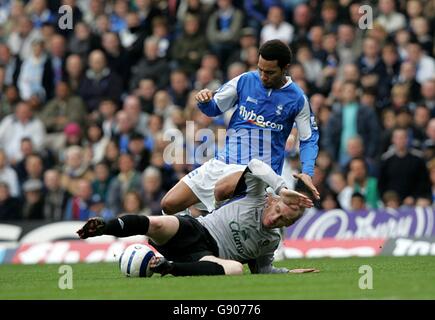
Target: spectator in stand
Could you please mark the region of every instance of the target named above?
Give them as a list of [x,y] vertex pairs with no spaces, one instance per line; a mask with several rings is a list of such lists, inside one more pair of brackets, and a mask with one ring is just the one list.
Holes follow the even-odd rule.
[[362,46],[362,42],[357,41],[355,31],[352,25],[347,23],[343,23],[338,26],[338,30],[337,34],[338,36],[337,51],[342,65],[354,62],[355,58],[353,57],[357,57],[361,54]]
[[66,60],[65,73],[66,81],[68,84],[72,94],[77,95],[78,93],[81,82],[84,76],[84,65],[82,60],[79,55],[75,54],[70,54]]
[[152,36],[158,38],[158,56],[162,58],[168,58],[169,53],[169,49],[171,45],[172,37],[170,30],[170,26],[166,18],[162,16],[155,16],[152,21]]
[[384,77],[386,73],[385,66],[382,61],[380,53],[380,45],[376,39],[372,37],[366,37],[363,42],[363,51],[362,55],[358,59],[357,64],[359,68],[361,75],[361,82],[364,87],[376,87],[380,83],[379,81]]
[[354,211],[358,211],[365,210],[366,208],[365,196],[358,192],[356,192],[351,195],[351,210]]
[[156,167],[150,166],[144,171],[143,176],[142,182],[143,190],[143,197],[146,207],[149,209],[150,215],[161,215],[162,211],[160,203],[165,193],[162,188],[162,180],[161,173]]
[[186,104],[187,100],[189,94],[190,86],[187,75],[184,71],[180,70],[173,70],[170,75],[170,86],[168,92],[174,104],[182,108],[184,108]]
[[9,188],[9,184],[4,181],[0,181],[0,221],[8,221],[21,220],[22,218],[21,206],[21,202],[18,198],[11,195]]
[[39,116],[43,122],[47,131],[46,141],[46,145],[53,150],[58,150],[61,146],[64,140],[63,134],[65,126],[69,123],[74,122],[81,126],[85,125],[86,109],[82,99],[78,96],[72,95],[66,82],[59,82],[56,86],[56,92],[55,97],[46,104]]
[[380,166],[380,173],[378,185],[381,195],[388,191],[396,191],[405,205],[414,205],[417,198],[426,196],[431,193],[430,187],[429,174],[427,170],[426,165],[422,157],[421,152],[413,149],[409,149],[408,144],[408,136],[405,129],[397,128],[393,131],[392,142],[392,148],[382,155]]
[[99,216],[103,202],[97,197],[93,197],[91,185],[88,179],[81,179],[76,182],[78,187],[74,194],[74,196],[68,201],[65,213],[64,220],[76,220],[85,221],[92,217]]
[[222,64],[225,65],[226,61],[231,53],[233,47],[237,44],[243,24],[243,12],[234,6],[231,0],[217,0],[217,10],[212,13],[208,21],[206,33],[208,41],[212,50],[218,57]]
[[104,136],[102,129],[100,125],[96,123],[90,123],[86,129],[86,135],[84,143],[85,147],[87,148],[91,155],[91,163],[94,165],[102,161],[103,160],[105,151],[110,139]]
[[21,66],[22,60],[17,56],[12,54],[11,50],[8,45],[4,43],[0,43],[0,64],[4,66],[5,71],[4,85],[8,86],[12,85],[16,85],[16,84]]
[[199,67],[203,56],[207,50],[207,41],[200,27],[200,16],[189,14],[184,18],[183,27],[183,33],[175,39],[174,43],[171,50],[172,56],[176,63],[178,68],[184,70],[187,74],[192,75]]
[[117,124],[116,117],[117,106],[115,102],[111,100],[102,100],[99,106],[98,113],[95,114],[97,121],[101,123],[104,136],[110,139],[115,133]]
[[122,30],[119,34],[122,46],[126,49],[131,65],[135,65],[139,60],[143,54],[144,46],[144,42],[151,30],[151,28],[148,29],[142,26],[141,27],[141,22],[140,17],[138,12],[130,11],[127,15],[126,19],[127,23],[127,29]]
[[27,180],[38,180],[42,182],[43,178],[44,166],[43,161],[41,156],[35,153],[28,155],[24,160],[24,171],[18,171],[18,176],[20,183],[21,187],[24,187],[23,186]]
[[13,197],[15,198],[19,196],[20,194],[20,185],[17,174],[14,169],[10,166],[9,167],[8,160],[6,154],[4,150],[0,149],[0,181],[6,184],[7,184],[8,188],[7,192]]
[[47,0],[31,0],[27,5],[27,10],[30,17],[33,23],[34,28],[40,29],[44,24],[56,24],[56,17],[47,6]]
[[384,206],[387,210],[390,209],[398,210],[400,208],[401,204],[400,198],[396,191],[386,191],[383,196],[383,204]]
[[298,62],[302,64],[305,72],[305,78],[312,86],[322,75],[322,63],[317,59],[313,57],[311,50],[308,45],[303,45],[298,48],[296,55],[296,58]]
[[378,8],[380,13],[374,22],[381,24],[387,31],[387,32],[391,34],[406,26],[406,20],[403,14],[396,11],[396,6],[394,0],[380,0]]
[[[129,152],[132,156],[135,164],[135,168],[138,172],[142,172],[149,166],[150,160],[151,155],[149,150],[145,148],[145,140],[144,136],[139,133],[130,136],[128,147]],[[156,118],[156,115],[151,116]]]
[[24,15],[19,17],[17,25],[17,29],[15,30],[9,35],[7,43],[13,55],[19,56],[20,59],[23,60],[32,55],[32,45],[33,41],[42,38],[39,30],[34,28],[33,24],[29,17]]
[[[364,159],[365,158],[355,158],[350,161],[348,168],[347,177],[347,186],[342,192],[351,196],[356,193],[361,194],[364,198],[364,202],[366,202],[369,209],[377,209],[380,204],[379,202],[380,200],[378,188],[378,183],[376,178],[368,176],[368,166]],[[352,207],[352,200],[350,196],[349,200],[349,204],[344,207]]]
[[287,44],[293,43],[292,42],[294,31],[294,27],[289,23],[285,21],[285,14],[283,8],[277,5],[269,7],[267,15],[267,21],[263,26],[260,33],[260,45],[267,41],[275,39],[278,39],[282,41]]
[[408,60],[415,64],[416,68],[416,79],[419,84],[423,84],[426,81],[433,78],[435,73],[435,60],[433,57],[429,56],[423,51],[422,46],[418,41],[410,41],[407,45],[406,49],[407,51],[407,56]]
[[[257,42],[256,31],[252,28],[246,27],[241,30],[239,40],[239,44],[238,46],[229,57],[227,61],[227,66],[233,63],[238,62],[246,63],[248,52],[247,54],[248,48],[257,46]],[[227,80],[232,79],[232,77],[226,77]]]
[[78,22],[74,27],[74,32],[68,40],[67,48],[70,53],[79,55],[83,61],[86,61],[88,56],[90,52],[98,47],[100,42],[99,38],[92,34],[90,28],[87,24],[82,22]]
[[219,80],[214,78],[214,74],[212,69],[201,67],[196,73],[196,80],[194,83],[193,88],[198,91],[206,88],[214,92],[220,88],[222,84]]
[[149,115],[142,111],[140,100],[136,95],[130,95],[125,98],[123,105],[123,110],[128,116],[131,121],[135,132],[139,133],[145,136],[148,135],[148,130],[147,126],[149,119]]
[[139,98],[141,106],[141,110],[147,114],[153,114],[154,112],[154,104],[153,100],[155,95],[157,91],[157,88],[154,80],[145,78],[145,79],[140,80],[138,89],[135,91],[135,95]]
[[424,52],[430,56],[433,51],[433,46],[434,44],[433,37],[431,34],[428,19],[422,16],[414,18],[411,21],[411,26],[412,30],[416,36],[417,40],[421,45]]
[[338,29],[338,24],[337,20],[338,16],[338,7],[335,1],[332,1],[328,0],[323,2],[320,15],[321,15],[321,23],[324,28],[325,32],[332,32],[337,33]]
[[269,10],[272,6],[276,6],[280,4],[280,1],[272,0],[261,0],[257,1],[253,0],[243,0],[243,8],[246,15],[245,17],[246,23],[249,27],[255,30],[256,35],[260,34],[261,29],[267,22],[267,17]]
[[99,103],[104,99],[108,98],[119,103],[121,97],[122,89],[122,79],[108,67],[104,53],[100,50],[93,50],[89,56],[89,67],[81,84],[79,92],[87,107],[88,112],[93,112],[98,109]]
[[[51,64],[51,73],[53,76],[53,83],[51,87],[55,88],[59,82],[66,80],[66,42],[64,37],[58,34],[53,34],[49,39],[48,48],[48,52],[49,60]],[[54,93],[54,92],[47,93],[48,99],[51,99]]]
[[161,58],[158,54],[159,50],[158,43],[158,38],[154,37],[148,37],[144,43],[144,52],[143,56],[139,61],[139,62],[132,67],[132,73],[129,85],[130,90],[133,90],[137,88],[141,79],[146,78],[150,78],[154,80],[158,88],[161,89],[165,88],[169,82],[168,73],[169,75],[169,65],[165,58]]
[[22,213],[23,219],[30,220],[39,220],[44,219],[44,205],[43,184],[41,180],[35,179],[31,179],[26,181],[23,185],[24,203],[23,202]]
[[137,10],[141,29],[145,30],[149,33],[151,29],[152,25],[152,22],[155,17],[158,16],[162,15],[162,13],[158,7],[155,2],[147,0],[136,0],[135,3]]
[[320,203],[320,209],[323,210],[327,211],[341,208],[336,193],[332,191],[327,189],[326,191],[322,193]]
[[95,176],[94,180],[92,182],[92,191],[94,196],[98,196],[102,199],[104,203],[107,203],[107,195],[109,187],[112,177],[107,163],[103,161],[104,162],[97,163],[94,168]]
[[325,129],[323,141],[323,146],[329,153],[332,158],[342,164],[346,163],[349,158],[346,147],[349,139],[357,135],[361,137],[366,147],[365,156],[371,159],[375,159],[378,154],[378,150],[380,130],[376,114],[373,110],[358,104],[357,99],[357,87],[355,83],[351,82],[346,82],[343,86],[341,98],[341,108],[333,112]]
[[141,197],[139,193],[135,191],[129,191],[124,195],[123,202],[123,208],[122,212],[117,216],[120,216],[126,214],[140,214],[149,215],[149,214],[148,210],[144,209],[143,202]]
[[43,102],[47,98],[51,98],[50,94],[52,93],[53,83],[53,76],[50,61],[44,49],[44,44],[41,39],[35,39],[32,43],[32,52],[26,57],[23,60],[17,81],[17,86],[19,90],[20,96],[23,100],[29,100],[34,96],[38,96]]
[[110,176],[116,176],[119,172],[118,160],[120,153],[119,147],[116,141],[114,140],[110,140],[106,147],[105,154],[103,161],[105,163],[108,165],[110,172]]
[[128,13],[129,9],[128,6],[129,6],[128,2],[121,0],[115,0],[115,2],[113,6],[113,10],[111,16],[110,14],[110,19],[111,31],[117,33],[127,28],[126,17]]
[[71,195],[65,190],[61,186],[61,177],[60,172],[56,169],[50,169],[44,172],[44,204],[43,211],[44,219],[50,221],[59,221],[63,220],[66,207],[68,201]]
[[423,150],[425,155],[425,159],[430,160],[435,157],[435,119],[431,118],[428,123],[428,124],[426,128],[426,134],[427,138],[423,143]]
[[295,8],[293,12],[293,20],[292,18],[294,29],[295,27],[294,40],[296,42],[306,42],[309,38],[309,34],[313,19],[312,10],[306,3],[299,3]]
[[135,130],[135,124],[133,120],[126,111],[122,110],[116,114],[117,125],[112,140],[116,141],[120,152],[125,154],[128,150],[128,145],[130,138],[131,134],[137,133]]
[[0,144],[4,149],[11,164],[15,164],[23,158],[20,148],[22,138],[29,137],[32,141],[35,151],[41,150],[45,142],[45,128],[43,122],[38,118],[34,116],[29,103],[21,101],[23,102],[18,103],[14,114],[5,117],[0,124]]
[[102,35],[102,48],[106,56],[108,67],[116,73],[122,78],[123,85],[123,89],[127,88],[130,75],[130,63],[127,54],[122,46],[121,46],[118,34],[114,32],[107,32]]
[[96,25],[97,19],[100,15],[104,14],[105,8],[105,3],[99,0],[89,0],[88,5],[84,6],[82,4],[83,13],[84,11],[83,21],[87,24],[94,30],[96,29]]
[[430,177],[431,187],[432,203],[435,203],[435,159],[431,159],[433,160],[430,160],[427,167],[428,167]]
[[422,99],[421,98],[420,104],[424,105],[431,110],[431,117],[435,117],[435,78],[426,81],[422,83],[421,91],[421,95]]
[[106,205],[109,210],[115,215],[121,213],[122,209],[122,200],[125,195],[128,191],[135,191],[140,190],[141,184],[141,174],[134,169],[134,161],[132,155],[124,153],[119,156],[118,164],[119,162],[119,169],[120,171],[118,175],[114,177],[110,183],[108,191],[106,201],[107,199]]
[[62,174],[61,181],[62,187],[66,190],[71,194],[76,194],[79,187],[79,182],[84,179],[85,180],[92,181],[94,177],[94,173],[90,168],[88,163],[84,160],[84,151],[82,147],[78,146],[71,146],[66,149],[65,154],[65,164],[62,170]]

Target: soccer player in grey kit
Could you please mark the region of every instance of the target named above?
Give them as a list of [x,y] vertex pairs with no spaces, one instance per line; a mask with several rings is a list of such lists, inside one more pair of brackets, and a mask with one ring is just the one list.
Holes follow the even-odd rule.
[[[219,180],[215,188],[215,195],[218,200],[229,199],[211,214],[195,218],[189,215],[159,216],[126,215],[106,222],[100,218],[92,218],[77,232],[81,239],[105,234],[120,237],[136,235],[148,235],[150,242],[164,257],[153,257],[150,263],[150,269],[163,275],[170,274],[177,276],[198,275],[234,275],[243,273],[243,264],[247,262],[252,273],[285,273],[290,271],[285,268],[276,268],[272,265],[274,253],[281,239],[279,228],[292,225],[301,217],[305,209],[313,206],[312,201],[303,194],[287,189],[284,180],[273,171],[271,167],[259,160],[254,159],[249,162],[244,171],[236,172]],[[267,194],[265,190],[267,186],[271,186],[278,196]],[[318,271],[313,269],[297,269],[301,272]]]

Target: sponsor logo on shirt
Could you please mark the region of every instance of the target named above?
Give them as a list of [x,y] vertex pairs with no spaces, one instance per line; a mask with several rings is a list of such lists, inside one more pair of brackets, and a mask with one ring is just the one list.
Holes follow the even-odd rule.
[[257,126],[264,128],[269,128],[280,131],[283,130],[283,125],[270,121],[266,121],[263,115],[258,114],[258,116],[254,111],[254,110],[247,111],[246,107],[245,106],[241,106],[239,110],[239,114],[242,119]]
[[258,100],[249,96],[248,95],[246,102],[251,102],[255,104],[258,104]]
[[236,245],[237,252],[241,253],[242,255],[244,252],[244,248],[242,244],[242,238],[244,242],[245,241],[247,240],[249,236],[248,235],[246,231],[247,230],[241,230],[239,223],[235,221],[230,221],[229,225],[234,241]]

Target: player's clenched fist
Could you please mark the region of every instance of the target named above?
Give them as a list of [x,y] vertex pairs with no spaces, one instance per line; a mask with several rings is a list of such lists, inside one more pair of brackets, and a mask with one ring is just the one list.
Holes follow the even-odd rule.
[[202,89],[204,90],[199,91],[195,96],[196,101],[200,103],[206,103],[212,100],[213,94],[211,90],[207,89]]

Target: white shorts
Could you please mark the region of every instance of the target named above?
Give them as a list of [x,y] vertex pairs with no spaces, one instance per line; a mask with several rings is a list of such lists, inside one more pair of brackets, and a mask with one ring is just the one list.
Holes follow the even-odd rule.
[[216,203],[214,195],[215,184],[220,179],[229,174],[239,171],[244,171],[247,165],[233,164],[228,164],[216,159],[210,159],[200,167],[194,170],[182,178],[182,181],[187,184],[209,212],[213,211],[216,207]]

